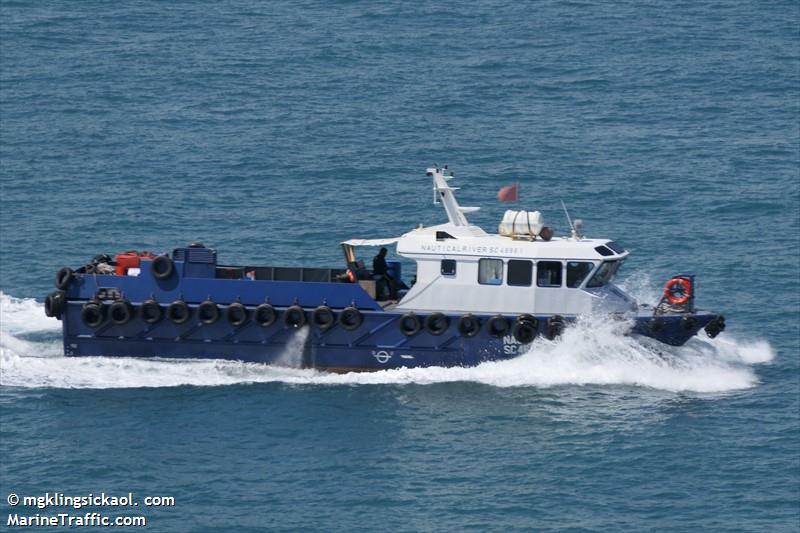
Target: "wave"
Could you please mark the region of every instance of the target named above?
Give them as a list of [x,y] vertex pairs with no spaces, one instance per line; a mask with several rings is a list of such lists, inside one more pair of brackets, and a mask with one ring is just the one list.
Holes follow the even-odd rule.
[[[171,360],[106,357],[64,357],[60,336],[60,322],[44,315],[42,304],[33,299],[18,299],[0,292],[0,385],[14,387],[93,388],[166,387],[186,385],[207,386],[275,382],[324,385],[432,384],[450,382],[472,382],[501,387],[550,387],[568,385],[628,385],[675,392],[717,393],[755,387],[759,382],[754,366],[774,359],[774,349],[764,340],[738,340],[726,334],[712,340],[698,336],[682,347],[671,347],[640,338],[623,335],[627,325],[619,322],[588,317],[567,329],[557,342],[538,338],[528,352],[512,360],[486,363],[471,368],[445,368],[439,367],[388,370],[368,373],[331,374],[307,369],[218,360]],[[289,364],[298,360],[299,348],[289,348],[282,359]]]

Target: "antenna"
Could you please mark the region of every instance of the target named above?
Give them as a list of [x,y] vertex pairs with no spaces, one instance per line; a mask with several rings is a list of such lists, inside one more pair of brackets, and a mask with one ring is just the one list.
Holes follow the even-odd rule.
[[563,200],[561,200],[561,204],[566,216],[569,226],[571,230],[572,237],[573,239],[577,239],[577,233],[574,225],[573,224],[569,214],[566,206]]

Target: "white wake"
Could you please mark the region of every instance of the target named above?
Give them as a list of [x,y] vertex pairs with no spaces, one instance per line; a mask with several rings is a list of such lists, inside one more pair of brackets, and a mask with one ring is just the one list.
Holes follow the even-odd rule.
[[[765,340],[741,341],[725,333],[713,341],[699,336],[680,348],[669,347],[644,339],[622,335],[624,324],[588,318],[567,329],[556,343],[539,338],[528,352],[513,360],[486,363],[470,368],[435,368],[404,369],[339,375],[287,367],[225,361],[175,360],[93,357],[65,357],[61,346],[59,321],[45,317],[42,304],[32,299],[18,299],[0,292],[0,385],[18,387],[94,388],[161,387],[184,385],[212,386],[244,383],[279,382],[294,384],[430,384],[446,382],[475,382],[500,387],[549,387],[565,385],[633,385],[669,391],[720,392],[749,388],[759,383],[753,366],[773,360],[775,352]],[[298,356],[289,350],[283,359],[290,361]]]

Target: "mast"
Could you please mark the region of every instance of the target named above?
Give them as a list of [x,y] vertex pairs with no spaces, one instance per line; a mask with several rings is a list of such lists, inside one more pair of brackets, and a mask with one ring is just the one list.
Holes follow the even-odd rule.
[[427,175],[432,177],[433,181],[434,204],[441,200],[451,224],[455,226],[470,226],[464,214],[476,211],[480,208],[474,207],[463,207],[458,204],[453,191],[458,190],[458,187],[450,187],[447,182],[454,178],[453,174],[447,175],[437,167],[431,167],[426,170]]

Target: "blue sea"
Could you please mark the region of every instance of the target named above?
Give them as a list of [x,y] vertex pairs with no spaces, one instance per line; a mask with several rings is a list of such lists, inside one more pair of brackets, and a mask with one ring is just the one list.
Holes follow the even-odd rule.
[[[4,0],[0,8],[0,523],[12,515],[144,515],[149,531],[723,531],[800,532],[800,5],[796,1],[450,2],[331,1],[71,2]],[[42,303],[60,266],[81,266],[95,255],[133,249],[162,251],[197,240],[217,249],[222,263],[341,266],[340,240],[387,237],[446,220],[441,206],[433,206],[426,166],[449,164],[462,205],[483,206],[470,220],[493,232],[507,207],[539,210],[559,234],[569,231],[561,200],[590,237],[612,237],[632,252],[617,280],[642,302],[655,303],[666,280],[676,273],[696,273],[698,306],[724,313],[729,329],[714,340],[699,337],[664,355],[597,317],[588,317],[557,342],[539,340],[519,359],[470,368],[402,370],[341,375],[233,362],[63,357],[59,322],[44,316]],[[82,508],[11,506],[8,498],[48,494],[174,497],[174,506]],[[495,197],[500,186],[520,182],[520,202],[502,205]]]

